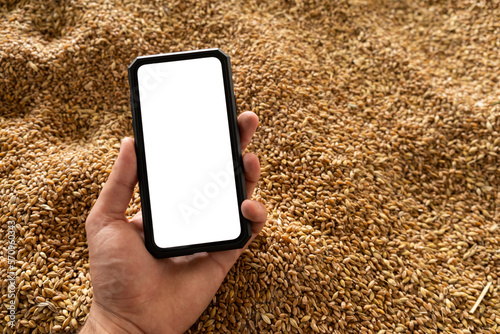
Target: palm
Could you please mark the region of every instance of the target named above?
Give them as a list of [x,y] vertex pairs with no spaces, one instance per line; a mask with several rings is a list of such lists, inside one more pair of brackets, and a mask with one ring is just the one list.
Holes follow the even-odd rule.
[[[207,306],[219,287],[227,273],[241,253],[242,249],[211,253],[203,253],[168,259],[156,259],[149,254],[144,246],[142,226],[142,217],[140,213],[130,220],[124,217],[126,206],[114,203],[120,202],[120,197],[130,200],[131,191],[136,182],[136,175],[132,173],[129,180],[115,180],[115,192],[121,190],[128,193],[117,196],[104,188],[99,199],[113,196],[113,202],[105,203],[97,202],[87,221],[87,230],[90,253],[92,282],[94,291],[94,303],[104,310],[127,320],[144,332],[181,332],[187,329],[199,316]],[[265,209],[259,202],[246,201],[242,208],[243,213],[249,220],[260,222],[252,227],[253,238],[257,235],[266,219]],[[244,159],[248,196],[252,195],[260,171],[258,161],[255,156],[249,156]],[[255,115],[247,115],[239,120],[242,146],[243,150],[254,133],[256,125]],[[135,169],[135,155],[130,152],[123,152],[128,157],[116,162],[124,165],[123,170]],[[122,151],[127,143],[123,142]]]
[[[106,258],[101,258],[97,253],[91,252],[92,266],[92,273],[103,272],[105,276],[91,276],[95,293],[95,300],[114,312],[124,315],[139,327],[147,332],[155,332],[166,328],[148,328],[149,324],[167,324],[171,330],[177,332],[188,327],[196,320],[197,314],[201,314],[212,298],[225,276],[227,268],[221,268],[210,254],[198,254],[184,257],[161,260],[153,258],[146,250],[142,239],[139,235],[136,226],[119,222],[114,222],[107,228],[102,230],[94,240],[100,244],[94,249],[101,254],[106,254]],[[140,317],[144,312],[149,315],[146,319]],[[195,314],[191,317],[186,317],[187,314]],[[198,277],[203,272],[205,277]],[[164,306],[175,306],[168,309]]]

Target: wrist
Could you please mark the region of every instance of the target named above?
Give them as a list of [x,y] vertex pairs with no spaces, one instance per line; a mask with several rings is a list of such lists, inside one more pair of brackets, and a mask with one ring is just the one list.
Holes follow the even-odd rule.
[[116,334],[120,333],[127,334],[143,334],[143,332],[134,324],[128,320],[120,316],[106,310],[94,301],[92,305],[91,310],[84,325],[78,334],[96,334],[94,333]]

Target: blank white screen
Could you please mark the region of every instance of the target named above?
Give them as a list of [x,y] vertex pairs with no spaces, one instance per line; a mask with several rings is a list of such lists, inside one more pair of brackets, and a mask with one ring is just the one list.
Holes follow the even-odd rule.
[[138,76],[144,143],[154,238],[156,245],[163,248],[236,239],[240,234],[239,212],[234,175],[221,61],[215,57],[141,65],[138,71]]

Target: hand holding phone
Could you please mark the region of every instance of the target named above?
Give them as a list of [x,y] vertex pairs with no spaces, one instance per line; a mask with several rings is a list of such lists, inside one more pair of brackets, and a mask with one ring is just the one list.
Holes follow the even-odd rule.
[[[93,301],[91,310],[84,327],[80,333],[94,333],[103,331],[120,332],[133,332],[139,328],[146,333],[183,333],[193,324],[209,303],[230,269],[243,251],[243,248],[209,253],[199,253],[187,256],[159,259],[153,257],[144,246],[143,223],[141,212],[129,220],[124,216],[130,202],[137,180],[137,165],[134,140],[126,137],[122,142],[119,155],[114,165],[111,173],[88,217],[85,224],[87,236],[93,292]],[[248,243],[259,234],[266,221],[266,209],[262,203],[251,200],[245,200],[241,207],[242,214],[252,223],[252,237]],[[246,153],[243,159],[247,197],[251,197],[260,175],[260,168],[257,156],[251,153]],[[244,112],[238,118],[242,151],[250,141],[258,124],[258,117],[251,112]]]

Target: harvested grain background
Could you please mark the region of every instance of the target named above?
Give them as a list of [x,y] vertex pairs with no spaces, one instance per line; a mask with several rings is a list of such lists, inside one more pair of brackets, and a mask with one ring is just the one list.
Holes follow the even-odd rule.
[[[0,268],[2,301],[7,304],[7,222],[16,222],[17,243],[17,333],[69,332],[83,325],[92,300],[84,222],[117,156],[121,137],[132,135],[126,68],[136,56],[218,46],[231,56],[238,109],[256,111],[262,122],[248,150],[259,154],[263,173],[255,197],[267,205],[270,219],[265,230],[233,268],[209,307],[190,332],[282,333],[494,333],[500,330],[500,80],[500,1],[360,1],[281,0],[277,1],[35,1],[4,1],[0,11],[0,197]],[[493,282],[475,313],[469,312],[488,282]],[[2,333],[9,333],[5,307],[1,308]],[[128,214],[138,212],[139,199],[136,193]]]

